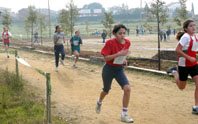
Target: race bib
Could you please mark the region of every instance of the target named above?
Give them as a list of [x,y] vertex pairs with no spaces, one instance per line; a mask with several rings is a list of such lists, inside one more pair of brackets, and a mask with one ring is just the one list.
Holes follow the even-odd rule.
[[7,39],[7,37],[8,36],[4,35],[4,39]]
[[79,45],[79,41],[78,40],[74,40],[73,42],[74,46],[78,46]]
[[198,51],[197,48],[198,50],[198,42],[194,41],[193,40],[193,45],[191,50],[194,51]]
[[113,64],[123,64],[126,58],[126,56],[120,56],[116,58],[115,58],[113,62]]

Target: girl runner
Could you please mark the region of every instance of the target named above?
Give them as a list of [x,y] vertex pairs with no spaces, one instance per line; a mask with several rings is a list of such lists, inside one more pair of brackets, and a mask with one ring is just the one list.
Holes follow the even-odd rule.
[[55,28],[54,39],[54,47],[55,57],[56,69],[54,69],[58,72],[59,57],[59,53],[61,53],[61,63],[64,67],[65,63],[64,65],[65,52],[63,44],[63,41],[65,44],[64,34],[65,33],[61,32],[61,28],[58,24]]
[[79,58],[80,50],[80,44],[82,44],[82,40],[80,36],[79,37],[80,32],[78,31],[75,32],[75,36],[73,36],[70,40],[72,51],[76,58],[75,59],[75,63],[74,61],[73,67],[77,67],[77,64],[76,64]]
[[198,69],[196,57],[196,54],[198,46],[198,40],[195,34],[195,24],[193,20],[186,20],[183,24],[183,29],[184,31],[177,33],[176,39],[179,41],[176,48],[176,52],[178,55],[179,56],[178,61],[178,68],[174,67],[171,68],[167,70],[167,74],[172,73],[176,81],[176,83],[179,89],[183,90],[186,86],[187,78],[189,73],[195,83],[195,104],[192,108],[192,114],[198,114]]
[[113,34],[115,37],[115,38],[108,40],[102,50],[101,53],[104,57],[104,59],[106,63],[103,68],[102,72],[103,86],[103,90],[100,94],[100,96],[97,101],[96,108],[96,113],[100,113],[102,102],[106,95],[108,94],[111,87],[112,79],[113,81],[114,77],[124,91],[123,101],[123,105],[121,117],[121,121],[129,123],[132,123],[133,121],[134,120],[127,115],[128,106],[130,98],[130,91],[131,91],[130,87],[129,82],[123,70],[123,64],[126,64],[127,67],[127,64],[126,57],[128,53],[130,45],[130,41],[127,39],[125,39],[126,32],[127,28],[122,24],[117,24],[119,25],[115,25],[113,30]]
[[9,32],[8,31],[8,30],[5,26],[3,29],[2,37],[3,43],[4,41],[5,50],[7,54],[7,58],[9,58],[9,56],[8,51],[10,43],[10,38],[12,38],[12,34]]

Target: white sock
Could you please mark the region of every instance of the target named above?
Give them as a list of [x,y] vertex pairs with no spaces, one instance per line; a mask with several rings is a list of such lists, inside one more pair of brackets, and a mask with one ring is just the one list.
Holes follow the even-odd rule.
[[198,108],[198,106],[193,106],[194,109]]
[[122,115],[126,115],[128,110],[128,108],[123,107],[122,111]]
[[99,98],[98,97],[97,103],[101,105],[102,104],[102,100],[101,102]]

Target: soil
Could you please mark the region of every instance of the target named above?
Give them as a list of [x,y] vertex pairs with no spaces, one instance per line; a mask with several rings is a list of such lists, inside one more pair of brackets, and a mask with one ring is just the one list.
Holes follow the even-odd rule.
[[[40,69],[51,74],[52,92],[52,96],[53,106],[52,113],[66,119],[70,122],[74,122],[76,124],[123,124],[120,119],[122,108],[122,100],[123,92],[115,80],[113,80],[111,91],[108,96],[104,99],[100,115],[95,113],[95,109],[96,101],[102,89],[102,81],[101,74],[102,66],[90,64],[82,62],[78,62],[78,68],[72,68],[72,60],[65,59],[66,66],[59,65],[59,72],[55,72],[54,56],[50,56],[24,51],[19,51],[19,56],[29,63],[32,67]],[[162,77],[131,71],[125,71],[131,85],[131,94],[128,115],[134,118],[135,124],[198,124],[198,116],[191,114],[192,108],[194,104],[194,91],[195,87],[194,84],[188,84],[185,90],[179,90],[173,80]],[[25,80],[26,80],[33,86],[40,90],[40,95],[45,98],[46,79],[32,68],[27,67],[19,63],[19,70]],[[0,68],[5,70],[7,66],[10,71],[15,71],[15,60],[12,54],[8,60],[5,54],[0,54]]]

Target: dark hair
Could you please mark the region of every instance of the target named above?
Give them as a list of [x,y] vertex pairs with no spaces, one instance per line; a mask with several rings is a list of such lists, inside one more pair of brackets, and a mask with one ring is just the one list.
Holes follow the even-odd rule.
[[176,36],[176,39],[179,41],[183,35],[187,32],[185,29],[188,28],[188,27],[191,22],[195,22],[194,21],[189,19],[187,20],[183,23],[183,31],[178,32]]
[[75,30],[75,35],[77,32],[81,32],[77,30],[76,32]]
[[114,34],[118,32],[121,28],[124,28],[126,30],[128,29],[124,26],[126,25],[120,24],[116,24],[113,29],[112,33]]
[[58,27],[59,29],[59,26],[58,24],[55,28],[55,32],[56,34]]

